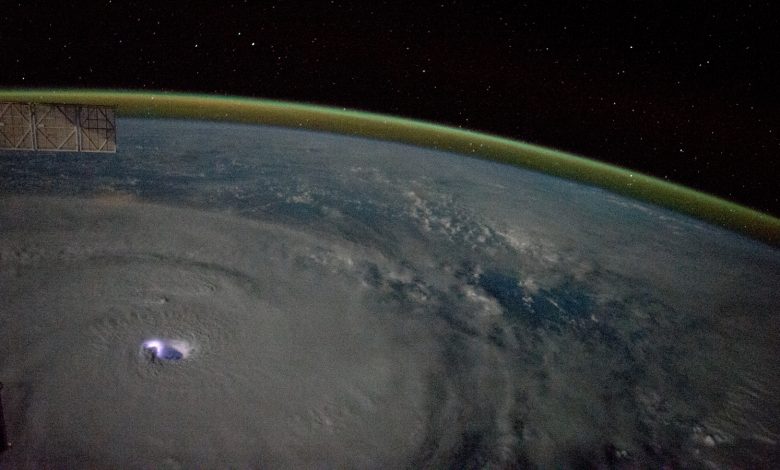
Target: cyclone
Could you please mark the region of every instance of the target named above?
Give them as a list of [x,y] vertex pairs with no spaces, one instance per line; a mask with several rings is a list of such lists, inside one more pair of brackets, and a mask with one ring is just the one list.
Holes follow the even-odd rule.
[[146,468],[234,467],[321,468],[664,466],[773,466],[780,437],[780,378],[777,374],[779,253],[774,246],[672,210],[576,181],[436,149],[319,131],[194,119],[119,117],[117,154],[0,152],[0,372],[7,429],[14,446],[0,456],[2,465]]

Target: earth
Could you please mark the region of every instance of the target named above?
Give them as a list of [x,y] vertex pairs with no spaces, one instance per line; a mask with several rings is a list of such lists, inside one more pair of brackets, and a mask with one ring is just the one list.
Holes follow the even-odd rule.
[[780,462],[780,319],[780,249],[680,214],[586,185],[511,166],[413,146],[306,130],[188,120],[119,118],[119,151],[115,154],[0,152],[0,376],[10,449],[0,456],[0,465],[18,468],[47,466],[137,468],[252,467],[274,468],[567,467],[774,467]]

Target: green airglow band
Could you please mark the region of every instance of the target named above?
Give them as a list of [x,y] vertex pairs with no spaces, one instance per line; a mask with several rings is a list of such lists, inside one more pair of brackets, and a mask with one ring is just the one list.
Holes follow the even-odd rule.
[[776,246],[780,244],[780,220],[767,214],[688,188],[629,170],[548,148],[472,131],[402,118],[351,110],[259,99],[175,93],[72,89],[0,89],[0,101],[99,105],[115,107],[119,117],[185,118],[269,125],[323,131],[399,142],[497,161],[596,186],[636,199],[656,204],[753,237]]

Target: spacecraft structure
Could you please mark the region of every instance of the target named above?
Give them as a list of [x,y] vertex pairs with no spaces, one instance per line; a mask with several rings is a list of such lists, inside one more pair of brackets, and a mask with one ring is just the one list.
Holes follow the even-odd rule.
[[94,152],[115,153],[117,148],[115,111],[112,107],[87,105],[24,103],[14,102],[0,102],[0,150]]

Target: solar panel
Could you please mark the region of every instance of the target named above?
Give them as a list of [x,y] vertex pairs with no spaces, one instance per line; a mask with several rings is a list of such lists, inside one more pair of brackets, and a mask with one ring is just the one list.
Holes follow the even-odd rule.
[[56,105],[34,105],[35,138],[36,150],[42,150],[79,151],[78,135],[77,112],[76,106]]
[[105,107],[80,107],[79,119],[81,134],[81,151],[107,152],[116,152],[116,132],[115,117],[113,109]]
[[55,104],[0,103],[0,149],[19,150],[100,152],[112,153],[116,151],[116,123],[114,110],[109,107],[97,106]]
[[34,150],[34,144],[32,128],[32,122],[31,109],[28,104],[12,103],[0,103],[0,148],[7,149]]

